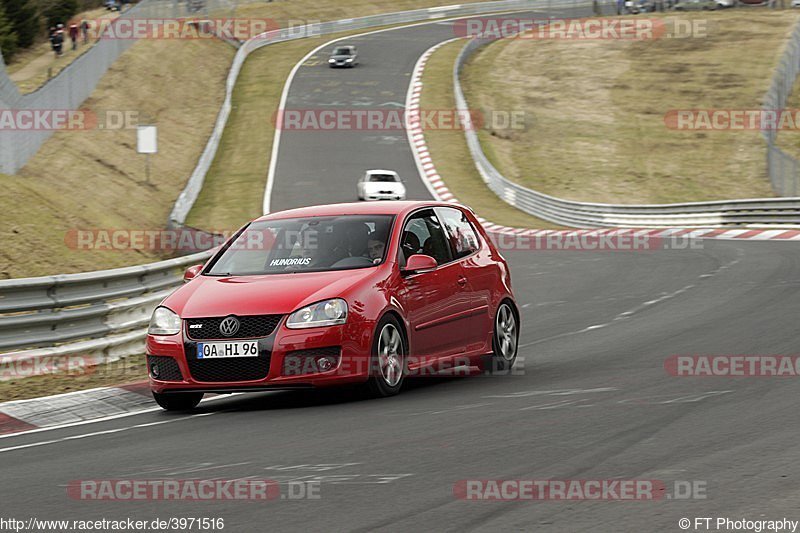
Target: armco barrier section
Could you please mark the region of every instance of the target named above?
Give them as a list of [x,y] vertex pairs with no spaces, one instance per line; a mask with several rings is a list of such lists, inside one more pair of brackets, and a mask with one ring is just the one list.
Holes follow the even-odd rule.
[[[738,227],[765,228],[800,228],[800,198],[777,198],[641,205],[588,203],[561,199],[522,186],[504,177],[487,158],[481,146],[477,131],[468,125],[464,128],[469,151],[482,178],[489,188],[507,203],[538,218],[563,225],[584,228],[600,227],[653,228]],[[464,46],[456,60],[453,71],[453,78],[456,106],[469,121],[468,107],[460,82],[460,74],[464,64],[479,48],[494,41],[490,40],[473,39]]]
[[[20,279],[0,280],[0,352],[5,352],[0,358],[1,363],[14,363],[25,369],[32,368],[23,364],[52,357],[75,356],[93,362],[109,361],[133,353],[142,353],[142,342],[153,308],[176,287],[180,285],[185,267],[205,262],[212,253],[208,251],[150,264],[93,272]],[[0,380],[21,377],[13,369],[3,368],[0,374]]]

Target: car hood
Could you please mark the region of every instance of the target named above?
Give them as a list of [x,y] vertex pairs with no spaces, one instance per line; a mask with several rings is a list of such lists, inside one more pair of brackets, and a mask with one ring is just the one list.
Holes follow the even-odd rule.
[[400,182],[365,182],[365,190],[370,191],[376,191],[383,190],[395,192],[401,192],[405,190],[404,185]]
[[322,300],[337,297],[346,297],[349,290],[361,282],[368,283],[378,275],[379,268],[372,267],[338,271],[250,276],[229,276],[225,277],[199,276],[180,288],[167,298],[163,304],[185,318],[237,315],[287,314],[303,306]]
[[338,61],[344,61],[344,60],[352,58],[354,56],[346,55],[334,55],[330,58]]

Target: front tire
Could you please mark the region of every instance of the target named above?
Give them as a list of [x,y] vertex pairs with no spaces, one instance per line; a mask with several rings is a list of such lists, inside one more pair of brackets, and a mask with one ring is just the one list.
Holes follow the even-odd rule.
[[376,328],[373,342],[370,369],[370,375],[367,384],[370,394],[375,397],[386,397],[398,394],[402,388],[407,366],[407,350],[399,321],[393,315],[386,315],[379,322]]
[[203,397],[203,393],[160,393],[152,392],[153,396],[157,404],[164,409],[168,411],[189,411],[193,409],[199,404]]
[[488,373],[499,373],[509,371],[513,366],[517,356],[519,335],[518,318],[512,306],[508,301],[504,301],[499,306],[495,317],[492,343],[493,354],[484,357],[479,365],[481,369]]

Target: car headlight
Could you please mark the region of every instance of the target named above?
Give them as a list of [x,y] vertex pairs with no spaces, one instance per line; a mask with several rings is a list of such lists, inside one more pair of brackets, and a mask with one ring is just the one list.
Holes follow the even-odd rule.
[[173,335],[179,333],[181,329],[181,319],[176,313],[165,307],[157,307],[154,311],[151,318],[148,330],[148,334],[155,335]]
[[352,62],[353,60],[353,58],[348,58],[344,61],[348,62]]
[[329,59],[329,63],[335,63],[335,59],[331,58]]
[[286,323],[286,327],[292,329],[299,329],[343,324],[347,321],[348,308],[345,300],[337,298],[318,302],[302,308],[289,315]]

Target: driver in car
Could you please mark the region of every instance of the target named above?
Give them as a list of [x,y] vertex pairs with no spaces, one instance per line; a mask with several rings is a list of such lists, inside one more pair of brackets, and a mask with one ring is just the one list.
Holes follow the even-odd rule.
[[373,232],[369,237],[368,242],[368,258],[372,260],[376,264],[380,262],[384,254],[385,247],[385,243],[380,238],[377,234],[377,232]]

